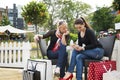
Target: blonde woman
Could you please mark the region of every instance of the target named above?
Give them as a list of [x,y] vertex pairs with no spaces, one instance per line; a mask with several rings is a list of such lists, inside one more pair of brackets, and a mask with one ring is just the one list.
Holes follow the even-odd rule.
[[57,27],[57,29],[55,30],[51,30],[46,33],[47,34],[41,35],[35,35],[34,39],[37,41],[38,40],[41,38],[44,38],[42,39],[50,37],[50,43],[47,50],[47,55],[49,59],[58,59],[56,66],[55,73],[55,75],[58,75],[56,76],[60,75],[60,79],[63,78],[64,74],[65,76],[65,68],[67,61],[67,55],[68,55],[66,51],[66,46],[68,41],[69,35],[68,27],[66,22],[64,21],[59,21]]

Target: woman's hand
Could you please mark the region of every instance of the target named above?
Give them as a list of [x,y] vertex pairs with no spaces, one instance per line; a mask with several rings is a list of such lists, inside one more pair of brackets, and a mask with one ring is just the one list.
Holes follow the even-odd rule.
[[68,35],[69,33],[69,31],[67,31],[62,35]]
[[67,45],[66,41],[65,36],[69,34],[69,31],[65,31],[67,32],[63,33],[61,42],[63,43],[61,44]]
[[34,37],[34,41],[36,42],[40,40],[38,39],[43,37],[44,36],[36,34]]
[[72,44],[74,45],[70,45],[76,50],[79,51],[83,50],[83,47],[80,46],[76,44]]

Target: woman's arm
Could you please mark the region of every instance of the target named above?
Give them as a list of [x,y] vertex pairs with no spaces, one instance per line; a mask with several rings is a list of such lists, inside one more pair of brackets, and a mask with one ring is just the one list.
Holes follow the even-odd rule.
[[52,36],[50,35],[54,33],[54,30],[50,30],[52,31],[49,31],[45,34],[43,35],[37,34],[34,36],[34,40],[37,41],[39,41],[37,40],[44,38],[42,39],[47,38],[50,36]]
[[62,44],[67,45],[66,36],[67,35],[69,34],[69,31],[68,31],[62,35],[62,39],[61,40]]

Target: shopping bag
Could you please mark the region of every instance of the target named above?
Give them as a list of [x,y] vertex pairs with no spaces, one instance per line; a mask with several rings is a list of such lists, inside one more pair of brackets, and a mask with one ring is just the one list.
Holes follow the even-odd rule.
[[32,67],[31,63],[32,61],[34,67],[37,62],[36,70],[39,71],[40,71],[41,75],[41,80],[53,80],[53,73],[52,69],[53,71],[52,67],[51,60],[41,59],[29,59],[28,62],[28,69],[31,69]]
[[[92,61],[89,65],[88,76],[88,80],[102,80],[103,76],[102,78],[104,72],[105,74],[106,72],[106,71],[104,67],[105,66],[107,70],[114,71],[112,70],[116,70],[116,61],[111,61],[107,60],[107,61],[93,62]],[[104,66],[103,67],[103,65],[104,65]]]
[[107,71],[106,73],[103,73],[103,80],[120,80],[120,72],[119,72],[115,70],[111,71]]
[[39,71],[35,70],[24,70],[23,73],[23,80],[41,80],[40,73]]
[[28,69],[23,71],[23,80],[41,80],[40,71],[38,71],[36,70],[37,62],[34,67],[32,63],[30,64],[32,65],[31,69]]

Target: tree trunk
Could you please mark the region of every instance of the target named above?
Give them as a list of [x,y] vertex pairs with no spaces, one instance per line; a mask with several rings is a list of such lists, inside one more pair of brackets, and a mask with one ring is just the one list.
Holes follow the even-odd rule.
[[[39,58],[39,49],[38,42],[36,43],[37,47],[37,58]],[[38,31],[37,24],[35,24],[35,31],[36,33],[34,34],[38,34]]]

